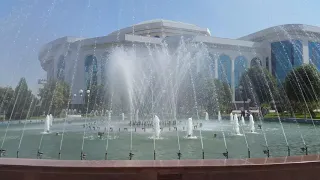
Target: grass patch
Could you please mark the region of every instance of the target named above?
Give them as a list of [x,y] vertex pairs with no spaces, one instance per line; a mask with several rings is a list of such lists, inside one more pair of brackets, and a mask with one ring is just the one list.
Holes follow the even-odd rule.
[[[305,119],[303,118],[311,119],[311,117],[308,113],[306,116],[303,114],[297,113],[295,114],[294,114],[296,118],[298,118]],[[269,113],[264,116],[264,118],[276,118],[278,117],[277,113],[271,112],[273,113]],[[288,113],[279,113],[280,118],[294,118],[294,116],[290,116],[292,115]],[[316,117],[312,119],[316,120],[320,120],[320,113],[318,112],[316,112]]]

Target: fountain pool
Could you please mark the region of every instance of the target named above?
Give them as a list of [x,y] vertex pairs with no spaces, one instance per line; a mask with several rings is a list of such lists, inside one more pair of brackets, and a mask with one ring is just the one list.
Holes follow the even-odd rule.
[[[103,132],[105,129],[103,120],[98,118],[88,119],[88,123],[84,145],[84,151],[88,160],[103,160],[105,156],[106,143],[108,140],[108,159],[119,160],[127,160],[130,148],[130,135],[132,130],[132,145],[133,159],[140,160],[153,160],[153,147],[154,140],[149,138],[154,134],[153,127],[146,127],[145,131],[139,126],[134,126],[130,127],[129,121],[122,121],[121,115],[118,119],[114,118],[110,124],[113,130],[108,136],[98,137],[98,131]],[[201,129],[204,148],[204,159],[219,159],[224,158],[223,153],[225,150],[224,141],[221,129],[224,132],[229,155],[229,158],[247,158],[247,148],[245,144],[243,136],[238,136],[234,134],[232,126],[226,119],[219,123],[217,119],[208,121],[202,120],[194,120],[192,124],[203,123]],[[44,134],[41,149],[43,153],[42,159],[58,159],[59,147],[61,140],[61,135],[56,132],[61,132],[64,125],[66,129],[61,153],[61,159],[74,160],[80,159],[80,153],[85,119],[80,119],[64,124],[65,121],[56,119],[51,129],[49,134]],[[177,143],[177,134],[174,128],[161,124],[162,130],[161,135],[161,139],[155,139],[155,145],[156,159],[166,160],[173,159],[177,159],[178,146]],[[43,129],[43,123],[31,123],[27,122],[24,137],[21,145],[20,158],[37,158],[37,150]],[[287,147],[283,137],[279,123],[273,122],[264,122],[262,126],[265,132],[268,142],[271,157],[287,156]],[[185,137],[186,131],[187,118],[178,120],[177,129],[179,133],[179,140],[182,154],[181,159],[202,159],[201,144],[200,139],[189,139]],[[261,129],[256,128],[256,133],[250,133],[251,127],[249,125],[241,127],[245,131],[251,153],[251,157],[266,157],[264,150],[266,149],[264,137]],[[7,136],[4,143],[3,149],[6,149],[6,157],[16,157],[16,153],[19,142],[23,124],[12,123],[9,128]],[[304,146],[297,129],[296,123],[284,123],[283,125],[286,132],[291,151],[291,155],[302,155],[306,153],[300,149]],[[308,148],[309,154],[316,153],[320,149],[314,138],[314,131],[311,125],[300,125],[300,130],[304,136]],[[6,127],[6,123],[0,123],[0,140],[3,140]],[[193,136],[199,137],[200,127],[193,129]],[[93,126],[97,127],[93,130]]]

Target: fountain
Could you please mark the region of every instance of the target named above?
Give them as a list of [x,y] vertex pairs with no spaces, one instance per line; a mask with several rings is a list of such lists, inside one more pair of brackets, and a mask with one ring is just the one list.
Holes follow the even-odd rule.
[[192,118],[188,118],[187,123],[187,137],[192,137],[193,135],[193,123]]
[[241,115],[241,124],[244,125],[246,124],[244,118],[245,117]]
[[110,123],[111,119],[111,111],[112,110],[108,111],[108,120]]
[[205,120],[208,121],[209,120],[209,116],[208,112],[205,112]]
[[135,115],[135,121],[138,122],[139,120],[139,109],[137,109]]
[[222,119],[220,111],[218,111],[218,120],[220,123]]
[[47,115],[45,120],[44,127],[44,133],[49,133],[50,131],[50,117],[51,116]]
[[50,124],[50,127],[52,127],[53,121],[53,117],[51,113],[49,116],[50,118],[50,122],[49,120]]
[[154,115],[153,121],[154,131],[154,137],[155,139],[159,139],[160,137],[161,130],[160,127],[160,120],[157,115]]
[[252,114],[250,114],[249,117],[249,122],[250,130],[251,132],[255,132],[255,129],[254,122]]
[[122,121],[126,120],[125,119],[125,114],[123,113],[121,113]]
[[234,124],[233,121],[234,119],[232,118],[234,118],[232,113],[230,113],[230,123],[233,124]]
[[233,121],[234,125],[234,128],[235,134],[240,135],[240,133],[241,135],[239,126],[238,117],[236,113],[235,112]]

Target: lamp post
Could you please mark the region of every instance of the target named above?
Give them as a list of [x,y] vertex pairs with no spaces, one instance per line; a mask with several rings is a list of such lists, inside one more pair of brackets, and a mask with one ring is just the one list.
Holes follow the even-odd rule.
[[81,89],[80,88],[79,93],[82,101],[81,104],[82,104],[80,110],[80,114],[82,114],[83,108],[83,103],[84,105],[83,100],[83,90]]
[[[72,112],[73,112],[75,108],[75,104],[73,102],[72,107]],[[75,102],[77,94],[73,94],[73,96],[74,102]]]

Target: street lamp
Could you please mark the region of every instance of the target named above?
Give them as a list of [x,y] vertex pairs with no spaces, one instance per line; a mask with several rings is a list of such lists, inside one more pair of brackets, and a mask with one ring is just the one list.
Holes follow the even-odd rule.
[[74,101],[72,105],[72,113],[74,113],[75,105],[76,98],[77,94],[73,94],[73,97]]

